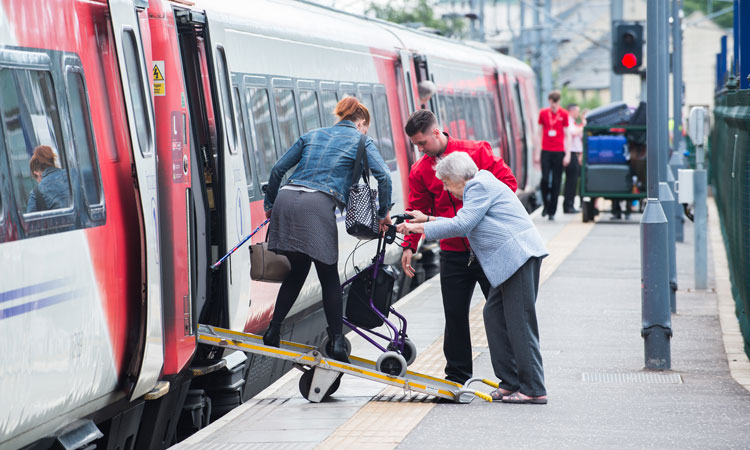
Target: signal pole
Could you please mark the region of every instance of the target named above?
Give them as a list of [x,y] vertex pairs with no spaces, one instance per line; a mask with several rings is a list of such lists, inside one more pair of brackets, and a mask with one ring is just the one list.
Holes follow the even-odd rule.
[[663,137],[667,136],[666,121],[662,119],[667,112],[668,92],[662,89],[660,79],[668,70],[667,63],[668,43],[663,40],[663,30],[667,25],[666,2],[662,0],[647,0],[647,61],[648,65],[647,84],[647,99],[648,117],[655,118],[651,120],[647,129],[647,203],[641,221],[642,329],[642,336],[644,340],[644,356],[646,369],[655,370],[667,370],[671,368],[671,357],[670,340],[672,336],[669,293],[669,273],[668,222],[660,201],[660,185],[659,172],[661,155],[665,155]]
[[[682,92],[683,88],[682,71],[682,41],[681,18],[681,0],[672,0],[672,33],[673,51],[672,55],[673,77],[673,138],[672,153],[669,163],[673,177],[677,179],[678,169],[686,167],[682,153]],[[674,221],[675,225],[675,240],[678,242],[684,242],[684,216],[681,207],[675,207]]]
[[[613,102],[622,100],[623,94],[623,80],[622,75],[616,74],[613,70],[610,73],[610,100]],[[620,22],[623,18],[623,0],[611,0],[610,8],[611,18],[611,33],[614,34],[616,30],[616,24]]]

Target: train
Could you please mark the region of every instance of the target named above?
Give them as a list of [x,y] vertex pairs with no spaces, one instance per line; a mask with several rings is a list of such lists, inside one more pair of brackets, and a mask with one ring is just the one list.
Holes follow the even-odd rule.
[[[241,248],[216,272],[208,266],[264,220],[263,190],[274,162],[306,131],[334,124],[333,108],[339,99],[352,94],[368,107],[372,117],[369,132],[392,172],[394,213],[406,210],[409,168],[420,156],[402,130],[408,115],[418,108],[432,108],[446,132],[457,138],[487,140],[518,178],[518,197],[532,209],[541,176],[532,156],[539,144],[535,75],[525,63],[477,45],[469,45],[382,21],[345,13],[311,3],[288,0],[0,0],[0,315],[0,449],[53,448],[162,449],[177,441],[186,411],[198,412],[204,423],[210,420],[206,405],[213,400],[214,416],[248,399],[281,376],[289,364],[196,345],[198,323],[255,333],[262,332],[270,320],[279,285],[250,281],[250,252]],[[317,345],[324,334],[320,287],[312,274],[284,325],[282,338]],[[346,235],[339,220],[341,278],[350,276],[374,254],[375,246]],[[54,151],[54,163],[36,173],[32,160],[41,146]],[[56,179],[56,201],[34,202],[48,175]],[[438,91],[426,104],[419,104],[418,83],[430,79]],[[400,248],[391,246],[388,263],[398,267]],[[262,242],[265,233],[258,233],[251,242]]]

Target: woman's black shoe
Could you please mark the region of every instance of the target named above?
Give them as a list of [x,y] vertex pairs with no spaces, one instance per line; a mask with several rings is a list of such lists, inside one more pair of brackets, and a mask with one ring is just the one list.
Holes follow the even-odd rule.
[[266,331],[263,336],[263,343],[268,346],[276,347],[280,347],[280,340],[281,323],[277,323],[271,322],[268,329]]
[[331,350],[329,356],[332,358],[342,362],[348,363],[350,362],[347,353],[347,348],[345,339],[343,334],[335,334],[330,336],[331,342]]

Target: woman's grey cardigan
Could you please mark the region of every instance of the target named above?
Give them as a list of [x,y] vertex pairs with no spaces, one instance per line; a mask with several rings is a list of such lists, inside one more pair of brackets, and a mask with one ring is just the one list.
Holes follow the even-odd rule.
[[454,218],[441,218],[424,224],[425,239],[441,239],[459,236],[467,238],[491,285],[497,287],[509,278],[531,257],[543,257],[548,255],[544,242],[519,199],[510,189],[490,172],[481,169],[472,180],[467,181],[464,190],[463,205]]

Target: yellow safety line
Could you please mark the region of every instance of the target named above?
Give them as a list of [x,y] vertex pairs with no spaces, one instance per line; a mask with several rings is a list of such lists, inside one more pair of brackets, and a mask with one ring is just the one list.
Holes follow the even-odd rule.
[[[369,402],[318,446],[319,449],[349,449],[355,447],[365,448],[394,449],[436,404],[432,403]],[[593,228],[594,222],[582,223],[576,218],[564,226],[562,230],[546,243],[550,255],[543,261],[540,274],[540,286],[555,272],[564,261],[578,246]],[[421,357],[432,354],[434,358],[442,358],[442,337],[434,343],[417,358],[419,363],[427,362]],[[486,341],[483,327],[473,327],[472,341]],[[484,301],[472,308],[471,315],[481,323]],[[442,382],[446,380],[432,378]]]

